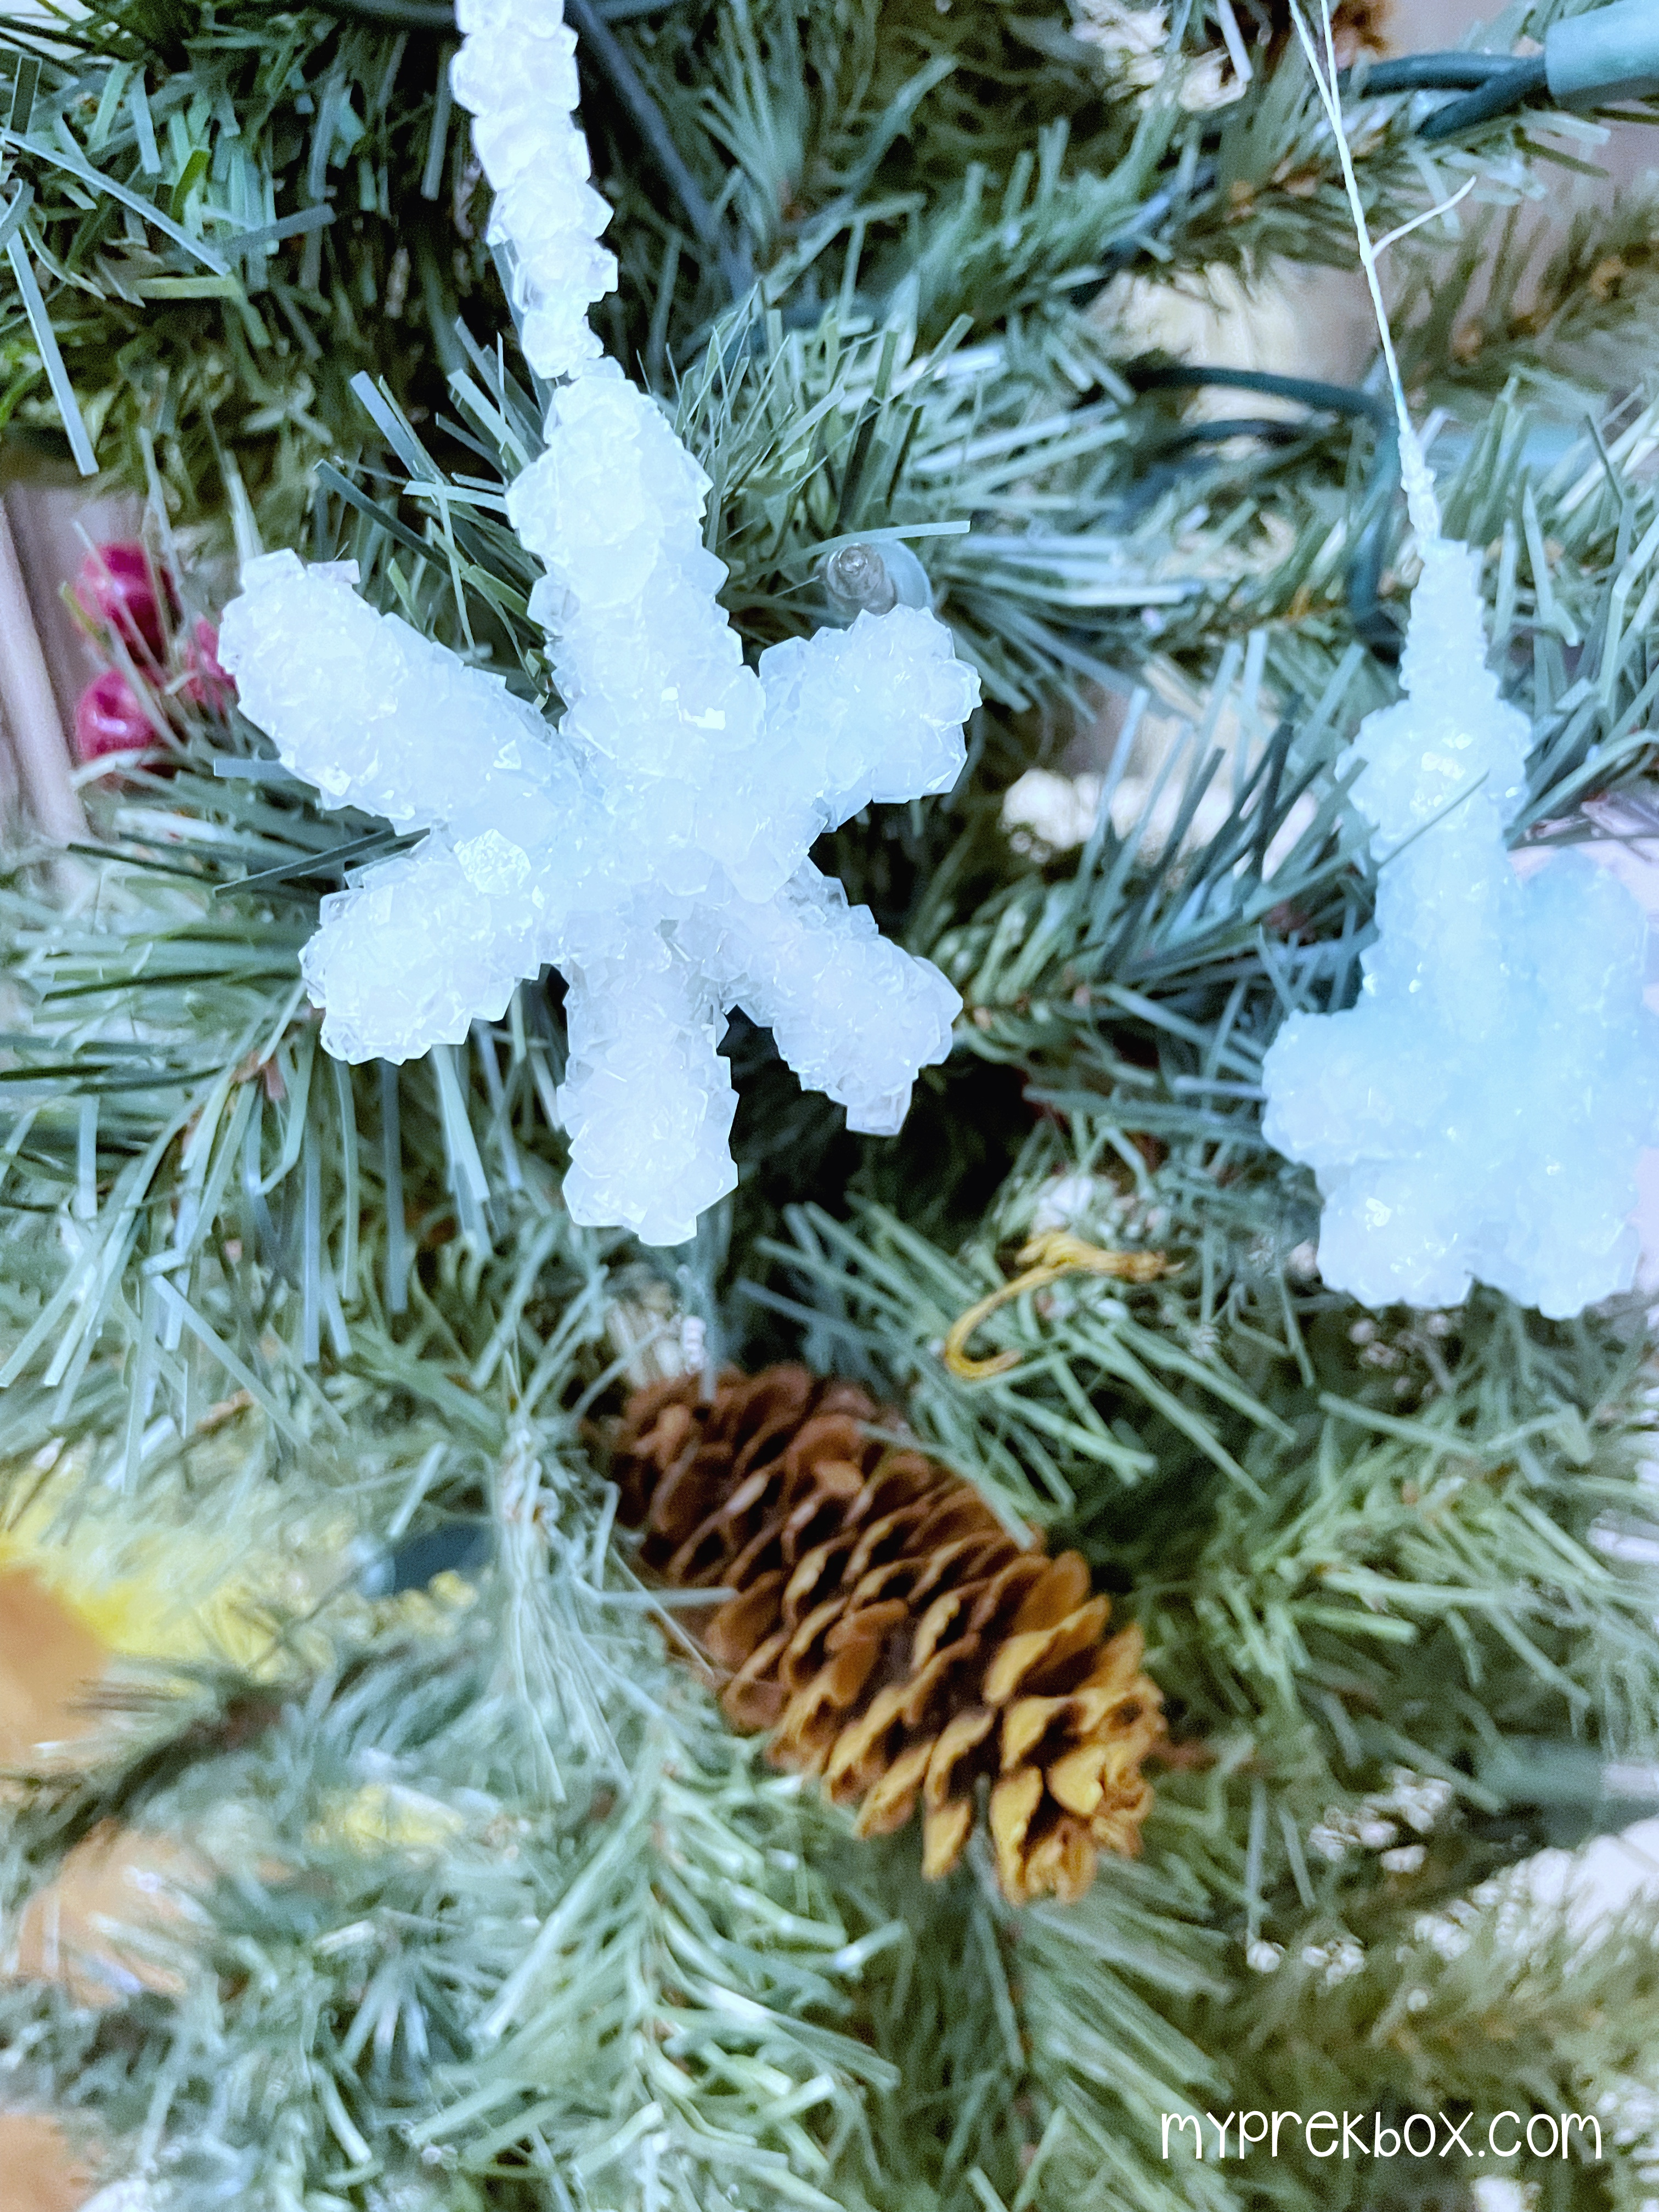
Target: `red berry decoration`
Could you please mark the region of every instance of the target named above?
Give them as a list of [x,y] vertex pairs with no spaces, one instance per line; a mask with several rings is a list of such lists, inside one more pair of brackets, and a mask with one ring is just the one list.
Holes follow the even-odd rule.
[[196,708],[220,714],[227,713],[237,700],[235,680],[222,666],[217,658],[218,630],[207,618],[198,618],[192,635],[185,645],[183,657],[189,675],[180,688],[181,697]]
[[77,705],[75,721],[76,749],[83,763],[109,754],[146,749],[155,744],[155,734],[149,718],[125,677],[119,671],[109,670],[95,679],[82,693]]
[[170,580],[153,567],[143,546],[137,542],[118,542],[95,548],[84,562],[76,587],[76,597],[87,614],[114,632],[129,649],[158,661],[164,657],[168,628],[175,606]]

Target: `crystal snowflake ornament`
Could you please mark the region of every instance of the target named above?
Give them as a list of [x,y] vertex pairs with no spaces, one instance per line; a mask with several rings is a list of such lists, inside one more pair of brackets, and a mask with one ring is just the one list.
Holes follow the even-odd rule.
[[1554,1318],[1632,1286],[1639,1251],[1633,1212],[1638,1156],[1659,1127],[1659,1024],[1644,1006],[1645,916],[1621,887],[1581,854],[1559,854],[1523,879],[1510,864],[1505,834],[1524,789],[1528,720],[1502,699],[1488,653],[1478,551],[1444,538],[1431,470],[1411,420],[1345,124],[1327,17],[1326,67],[1300,11],[1293,16],[1340,160],[1396,416],[1402,488],[1422,566],[1412,598],[1398,702],[1364,719],[1351,756],[1364,763],[1352,795],[1374,827],[1379,875],[1376,941],[1364,955],[1359,1004],[1332,1015],[1291,1014],[1264,1057],[1265,1136],[1284,1154],[1313,1166],[1325,1201],[1317,1262],[1327,1282],[1369,1304],[1455,1305],[1478,1279]]
[[567,979],[570,1063],[557,1101],[572,1142],[565,1200],[574,1218],[675,1244],[737,1180],[727,1140],[736,1103],[719,1036],[734,1006],[767,1027],[800,1079],[842,1103],[855,1131],[896,1132],[919,1069],[946,1057],[959,999],[936,969],[896,947],[806,858],[814,839],[870,803],[945,793],[961,774],[977,680],[930,609],[903,604],[767,650],[751,670],[715,596],[726,572],[702,543],[708,480],[654,402],[600,356],[581,314],[614,280],[614,264],[594,244],[605,210],[586,184],[586,151],[568,112],[576,93],[571,40],[548,0],[463,0],[455,90],[472,107],[532,366],[552,380],[544,452],[510,487],[508,517],[545,572],[531,596],[567,710],[556,732],[503,684],[357,596],[355,572],[279,553],[248,562],[219,647],[248,716],[271,736],[285,764],[334,802],[378,814],[422,840],[328,899],[301,965],[330,1051],[349,1060],[409,1059],[502,1014],[514,986],[551,964]]
[[1504,831],[1523,791],[1530,728],[1488,669],[1477,552],[1434,536],[1422,542],[1423,572],[1413,597],[1402,672],[1406,697],[1363,722],[1353,750],[1364,763],[1352,796],[1376,828],[1377,939],[1364,957],[1359,1003],[1335,1015],[1292,1014],[1265,1057],[1266,1136],[1278,1150],[1315,1168],[1325,1204],[1317,1258],[1325,1281],[1370,1305],[1455,1306],[1480,1279],[1556,1318],[1632,1285],[1636,1261],[1636,1162],[1659,1115],[1659,1022],[1644,1006],[1645,917],[1623,886],[1579,853],[1559,853],[1524,879],[1511,866]]

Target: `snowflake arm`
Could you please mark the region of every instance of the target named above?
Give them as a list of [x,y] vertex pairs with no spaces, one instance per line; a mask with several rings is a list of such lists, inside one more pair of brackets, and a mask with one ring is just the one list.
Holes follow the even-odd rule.
[[703,977],[660,932],[647,926],[622,931],[604,956],[569,967],[566,1012],[569,1043],[568,1073],[556,1099],[572,1146],[563,1197],[571,1218],[587,1225],[629,1227],[647,1243],[672,1246],[694,1236],[698,1215],[737,1186],[728,1139],[737,1103],[728,1064],[715,1049],[724,1018]]
[[512,825],[526,845],[541,842],[584,803],[574,764],[555,755],[547,726],[532,706],[509,694],[501,678],[472,667],[396,616],[378,613],[357,595],[356,563],[305,565],[289,550],[250,561],[243,570],[240,595],[225,610],[219,649],[222,664],[236,679],[242,711],[275,739],[283,763],[336,805],[358,807],[407,830],[447,825],[457,844]]
[[526,356],[538,374],[550,381],[599,358],[602,348],[586,322],[587,309],[617,287],[616,258],[596,243],[610,221],[610,208],[591,185],[586,140],[569,119],[579,97],[574,35],[564,24],[558,0],[459,0],[458,25],[465,36],[451,70],[456,100],[475,112],[474,148],[496,195],[490,218],[489,241],[509,249],[512,298],[522,318],[521,337]]
[[332,1056],[355,1064],[377,1059],[397,1062],[422,1055],[434,1044],[461,1044],[477,1019],[495,1020],[504,1013],[516,983],[538,973],[542,963],[523,902],[494,901],[479,894],[451,849],[434,838],[417,848],[366,869],[350,888],[323,900],[319,928],[301,955],[301,973],[313,1003],[324,1010],[322,1042]]
[[867,908],[850,908],[842,885],[807,865],[771,902],[733,908],[720,938],[702,954],[708,969],[723,978],[722,995],[772,1032],[779,1051],[806,1087],[822,1091],[847,1109],[848,1127],[863,1133],[892,1135],[902,1126],[919,1069],[947,1058],[961,999],[936,968],[884,939]]

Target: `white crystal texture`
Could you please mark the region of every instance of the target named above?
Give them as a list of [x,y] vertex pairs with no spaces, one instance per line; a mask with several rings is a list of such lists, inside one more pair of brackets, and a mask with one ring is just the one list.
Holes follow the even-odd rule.
[[[936,969],[896,947],[806,860],[811,840],[871,799],[948,789],[964,762],[962,726],[978,690],[933,617],[907,607],[768,652],[750,672],[711,592],[720,564],[665,536],[646,570],[676,623],[646,623],[634,598],[592,612],[564,585],[558,663],[569,707],[558,734],[502,684],[357,597],[349,569],[306,567],[288,551],[250,562],[222,627],[221,653],[249,717],[273,737],[283,763],[337,804],[360,806],[427,836],[415,849],[362,868],[349,889],[329,898],[301,965],[329,1051],[346,1060],[402,1060],[465,1038],[474,1018],[500,1017],[516,983],[556,964],[569,981],[570,1064],[558,1099],[573,1144],[566,1200],[576,1218],[673,1244],[736,1180],[728,1146],[734,1096],[716,1043],[733,1006],[768,1025],[801,1079],[844,1104],[854,1128],[886,1133],[901,1125],[917,1071],[946,1057],[959,999]],[[553,441],[610,434],[595,415],[579,413]],[[620,509],[594,491],[607,527]],[[575,536],[599,521],[571,514]]]
[[737,1180],[728,1143],[736,1097],[717,1044],[734,1006],[766,1025],[802,1079],[843,1104],[854,1130],[896,1132],[921,1068],[946,1057],[959,999],[936,969],[892,945],[807,860],[813,840],[870,803],[947,792],[961,773],[978,680],[930,611],[908,605],[766,651],[750,670],[716,596],[726,571],[702,542],[708,480],[655,404],[599,355],[584,314],[615,281],[614,262],[593,244],[606,220],[574,123],[574,44],[556,0],[460,0],[455,96],[475,112],[477,153],[496,191],[492,231],[512,250],[527,358],[550,382],[544,452],[510,488],[508,517],[545,572],[531,596],[567,709],[556,732],[501,684],[356,596],[355,571],[276,554],[248,562],[219,646],[246,714],[273,738],[283,762],[326,796],[424,835],[413,849],[364,867],[324,908],[301,965],[329,1051],[344,1059],[404,1060],[502,1013],[516,984],[553,964],[567,979],[569,1060],[557,1102],[572,1143],[565,1200],[574,1218],[673,1245]]
[[1291,1015],[1265,1058],[1266,1135],[1279,1151],[1315,1168],[1324,1204],[1318,1259],[1325,1281],[1369,1304],[1456,1305],[1477,1279],[1558,1318],[1632,1285],[1637,1257],[1636,1161],[1659,1121],[1659,1023],[1644,1007],[1645,918],[1624,888],[1581,854],[1559,854],[1523,879],[1510,864],[1504,832],[1522,790],[1529,727],[1487,670],[1478,557],[1467,548],[1432,538],[1413,599],[1399,702],[1365,718],[1353,750],[1365,764],[1352,789],[1373,824],[1379,872],[1376,940],[1365,954],[1358,1004],[1334,1016]]
[[602,1226],[621,1222],[653,1243],[678,1243],[694,1233],[697,1215],[735,1187],[737,1178],[727,1141],[737,1103],[728,1065],[717,1051],[722,1011],[714,990],[664,932],[644,924],[615,932],[604,951],[572,967],[567,1006],[569,1060],[556,1099],[572,1145],[564,1200],[574,1219]]
[[610,221],[610,209],[591,184],[587,143],[569,118],[579,98],[574,35],[563,22],[562,0],[459,0],[458,23],[465,37],[451,68],[455,100],[475,114],[473,137],[477,157],[496,195],[490,218],[489,243],[507,246],[525,355],[538,374],[551,380],[598,358],[602,349],[585,321],[589,307],[616,288],[615,257],[596,243]]

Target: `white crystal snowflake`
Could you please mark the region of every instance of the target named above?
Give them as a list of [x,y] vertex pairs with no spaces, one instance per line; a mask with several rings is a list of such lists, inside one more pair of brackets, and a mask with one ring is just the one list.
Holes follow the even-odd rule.
[[555,964],[568,982],[569,1070],[557,1100],[572,1139],[566,1202],[579,1221],[629,1226],[649,1243],[678,1243],[736,1180],[727,1141],[736,1100],[717,1045],[726,1015],[738,1005],[765,1025],[802,1079],[843,1103],[856,1130],[896,1131],[919,1068],[945,1058],[959,1000],[937,969],[895,947],[805,858],[813,839],[869,802],[946,791],[963,765],[963,726],[978,688],[932,614],[909,606],[768,651],[751,671],[715,597],[726,571],[702,543],[708,482],[653,404],[603,359],[585,313],[616,282],[615,259],[596,243],[608,220],[575,123],[574,42],[556,0],[461,0],[454,92],[476,114],[475,146],[496,192],[490,239],[503,250],[526,357],[554,392],[544,454],[512,487],[510,519],[547,573],[532,596],[568,710],[557,732],[495,679],[357,598],[354,570],[305,567],[290,553],[249,562],[220,642],[246,713],[274,738],[283,763],[329,798],[427,834],[412,851],[368,868],[325,906],[301,965],[331,1051],[348,1060],[410,1058],[501,1013],[516,984]]
[[[568,978],[570,1063],[558,1103],[573,1144],[565,1200],[579,1221],[631,1226],[647,1243],[677,1243],[736,1179],[726,1141],[736,1100],[716,1043],[734,1005],[766,1026],[801,1079],[845,1104],[854,1129],[890,1133],[902,1124],[915,1073],[946,1055],[959,999],[936,969],[894,945],[805,860],[812,839],[869,801],[946,791],[963,765],[961,725],[976,687],[933,616],[908,607],[769,649],[751,672],[717,606],[659,554],[654,588],[679,607],[682,629],[592,640],[592,663],[575,627],[559,640],[560,678],[570,706],[559,736],[503,684],[357,597],[351,573],[280,553],[249,563],[222,629],[221,659],[237,678],[244,711],[274,738],[283,763],[330,799],[429,834],[413,851],[365,868],[349,889],[330,898],[301,963],[330,1052],[349,1060],[405,1059],[465,1038],[473,1018],[500,1017],[516,983],[553,964]],[[557,441],[514,499],[527,507],[556,471]],[[672,441],[652,405],[618,379],[607,386]],[[586,510],[594,529],[611,526],[625,503],[613,497]]]
[[572,1141],[565,1200],[575,1219],[675,1244],[737,1180],[727,1140],[736,1102],[717,1042],[733,1006],[765,1025],[802,1081],[842,1103],[855,1131],[896,1132],[920,1068],[946,1057],[959,999],[936,969],[893,946],[806,859],[813,840],[869,803],[946,792],[959,775],[977,681],[932,612],[908,605],[767,650],[751,670],[715,596],[726,571],[702,544],[708,480],[653,401],[600,357],[584,313],[615,281],[615,261],[595,245],[608,213],[587,183],[587,149],[568,112],[577,94],[573,41],[555,0],[462,0],[454,91],[477,114],[477,150],[496,192],[491,233],[507,249],[527,357],[544,378],[568,377],[548,404],[545,451],[510,488],[509,520],[546,572],[532,595],[567,710],[556,733],[502,683],[359,599],[352,569],[305,566],[290,552],[249,562],[219,645],[246,714],[271,736],[285,764],[328,797],[426,835],[414,850],[367,868],[324,908],[301,963],[330,1052],[349,1060],[410,1058],[501,1014],[516,984],[552,964],[567,978],[570,1062],[557,1100]]
[[1265,1134],[1279,1151],[1315,1168],[1325,1203],[1317,1260],[1326,1281],[1370,1304],[1455,1305],[1476,1278],[1558,1317],[1631,1285],[1638,1252],[1632,1214],[1638,1152],[1653,1139],[1659,1099],[1659,1024],[1644,1006],[1645,919],[1624,888],[1582,854],[1562,853],[1523,881],[1510,863],[1504,830],[1523,788],[1529,727],[1488,671],[1477,554],[1432,536],[1413,599],[1403,665],[1405,700],[1365,718],[1353,750],[1366,764],[1352,794],[1376,828],[1378,939],[1364,957],[1364,989],[1355,1007],[1332,1016],[1291,1015],[1265,1058]]

